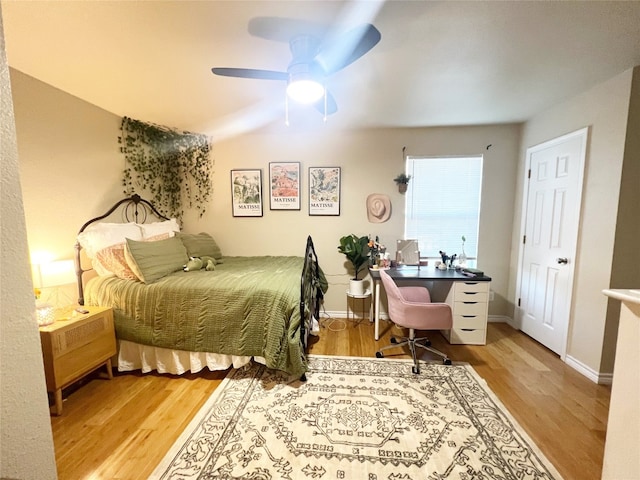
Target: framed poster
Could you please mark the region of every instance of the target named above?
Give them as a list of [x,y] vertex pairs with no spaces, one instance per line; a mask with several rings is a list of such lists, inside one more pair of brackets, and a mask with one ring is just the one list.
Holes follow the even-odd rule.
[[234,217],[261,217],[263,213],[262,184],[262,169],[239,169],[231,171],[232,208]]
[[340,194],[341,172],[340,167],[309,167],[309,215],[340,215]]
[[270,202],[270,210],[300,210],[300,162],[286,162],[284,163],[269,163]]

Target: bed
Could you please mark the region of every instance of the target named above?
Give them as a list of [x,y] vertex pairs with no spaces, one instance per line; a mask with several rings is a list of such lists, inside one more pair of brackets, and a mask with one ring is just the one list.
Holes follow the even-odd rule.
[[[269,367],[304,377],[309,336],[319,315],[319,305],[328,286],[319,266],[311,236],[307,238],[303,256],[279,256],[235,257],[223,256],[215,240],[207,233],[193,234],[181,232],[176,221],[160,214],[150,202],[136,195],[116,202],[106,213],[87,222],[80,228],[76,248],[79,301],[81,305],[112,306],[119,348],[117,363],[119,371],[137,370],[176,374],[198,371],[206,367],[213,370],[241,367],[253,359]],[[208,259],[214,264],[211,270],[184,271],[182,267],[192,257]],[[122,222],[106,222],[118,212]]]

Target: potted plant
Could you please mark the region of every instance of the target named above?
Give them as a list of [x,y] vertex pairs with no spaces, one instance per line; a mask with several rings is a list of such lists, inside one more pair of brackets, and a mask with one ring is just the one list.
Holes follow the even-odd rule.
[[369,240],[368,236],[359,237],[353,233],[340,238],[340,244],[338,247],[338,251],[346,256],[347,259],[352,265],[355,275],[350,281],[350,293],[357,295],[361,295],[364,293],[363,280],[358,278],[361,271],[366,271],[369,261]]
[[411,175],[408,175],[404,173],[402,173],[397,176],[394,180],[398,186],[399,192],[404,194],[407,190],[407,186],[411,178]]

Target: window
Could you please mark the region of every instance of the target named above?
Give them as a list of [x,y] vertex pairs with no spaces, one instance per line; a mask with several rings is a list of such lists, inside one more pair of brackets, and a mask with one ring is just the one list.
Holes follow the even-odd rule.
[[476,264],[482,173],[483,156],[463,157],[427,157],[407,156],[407,174],[412,176],[406,195],[404,239],[418,239],[421,257],[440,259],[439,250],[445,251],[449,255],[462,254],[462,236],[465,236],[464,251],[471,266]]

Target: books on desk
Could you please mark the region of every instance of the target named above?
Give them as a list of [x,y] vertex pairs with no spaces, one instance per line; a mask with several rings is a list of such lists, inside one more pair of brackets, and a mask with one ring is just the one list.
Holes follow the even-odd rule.
[[484,272],[480,270],[473,268],[466,268],[466,267],[461,269],[461,273],[464,275],[471,277],[480,277],[484,275]]

